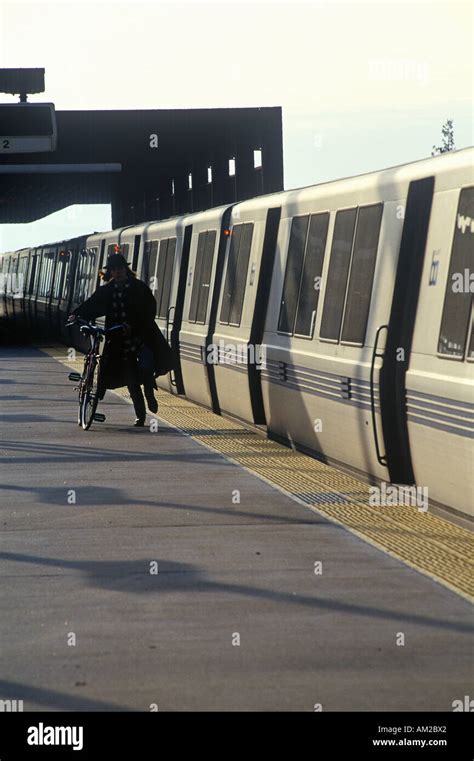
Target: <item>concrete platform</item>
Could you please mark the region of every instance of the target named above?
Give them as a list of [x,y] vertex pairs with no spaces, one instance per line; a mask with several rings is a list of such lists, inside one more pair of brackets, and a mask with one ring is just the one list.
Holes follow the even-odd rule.
[[[161,421],[158,432],[132,428],[134,411],[122,398],[109,392],[100,409],[108,418],[85,433],[76,426],[76,396],[64,365],[35,349],[11,348],[0,353],[1,444],[0,567],[3,583],[0,596],[1,700],[24,700],[24,710],[127,710],[148,711],[231,710],[312,711],[317,703],[326,711],[452,711],[452,703],[472,691],[472,608],[466,600],[298,503],[270,485]],[[315,573],[315,563],[321,563],[322,573]]]

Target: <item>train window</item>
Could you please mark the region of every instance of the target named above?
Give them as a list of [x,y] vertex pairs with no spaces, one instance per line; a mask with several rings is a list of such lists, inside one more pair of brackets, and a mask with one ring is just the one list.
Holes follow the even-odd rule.
[[45,252],[42,258],[40,278],[39,291],[38,296],[47,298],[50,295],[52,286],[52,280],[54,265],[54,252]]
[[9,276],[6,280],[6,294],[12,296],[17,288],[17,266],[18,260],[16,256],[10,257]]
[[292,221],[284,281],[282,294],[278,327],[278,331],[292,335],[296,316],[297,304],[304,260],[304,253],[309,221],[309,215],[294,217]]
[[359,209],[349,280],[345,309],[341,341],[364,345],[373,281],[382,215],[383,205],[377,204],[372,206],[363,207]]
[[166,265],[168,243],[168,239],[165,239],[160,242],[158,263],[156,279],[156,288],[157,286],[156,299],[158,308],[157,310],[158,316],[162,299]]
[[141,278],[146,284],[150,286],[149,280],[150,276],[149,271],[149,259],[151,247],[151,241],[144,242],[144,250],[142,262],[142,267]]
[[88,259],[88,263],[86,277],[84,287],[84,298],[90,296],[90,285],[94,278],[93,277],[95,269],[97,258],[98,249],[99,248],[95,247],[88,250],[89,255]]
[[6,278],[8,268],[9,258],[8,256],[0,256],[0,273],[3,273],[0,279],[0,296],[4,295],[7,283],[7,276]]
[[230,242],[228,264],[222,302],[220,320],[222,324],[240,325],[247,275],[253,232],[253,222],[233,226]]
[[1,292],[3,297],[8,291],[8,283],[11,282],[11,278],[8,277],[11,265],[12,257],[8,256],[6,259],[4,269],[4,275]]
[[8,260],[7,266],[6,270],[8,274],[12,274],[14,270],[15,263],[15,259],[14,256],[10,256]]
[[39,260],[38,264],[39,268],[39,275],[38,288],[37,295],[41,297],[44,295],[44,284],[46,269],[45,257],[40,255],[39,256]]
[[216,237],[216,231],[207,231],[203,262],[201,273],[201,284],[196,318],[196,322],[203,324],[205,323],[208,302],[211,283],[211,276]]
[[65,257],[60,255],[58,261],[55,274],[53,290],[53,299],[58,299],[60,296],[64,279],[65,265]]
[[163,276],[163,286],[161,292],[161,296],[157,311],[159,318],[166,318],[168,311],[170,297],[172,276],[173,271],[176,246],[176,238],[171,238],[168,241],[164,271]]
[[[104,265],[105,249],[105,243],[106,242],[102,241],[98,266],[98,273],[104,270],[103,269]],[[100,279],[99,274],[98,275],[98,279],[97,283],[99,286],[100,282]]]
[[192,293],[189,314],[188,318],[190,322],[205,323],[206,314],[209,295],[212,266],[215,246],[216,234],[216,230],[210,231],[199,233]]
[[144,280],[153,292],[153,295],[156,295],[157,288],[156,271],[156,267],[158,252],[158,246],[159,242],[155,240],[156,241],[149,241],[145,244],[144,255]]
[[335,223],[324,302],[320,333],[321,338],[335,341],[339,340],[351,254],[357,209],[353,208],[337,212]]
[[6,294],[9,289],[9,283],[11,283],[11,276],[9,277],[11,271],[13,258],[9,255],[5,260],[4,269],[4,273],[5,277],[3,278],[2,289],[1,291],[2,295]]
[[46,297],[50,297],[52,293],[53,281],[55,266],[55,255],[56,254],[52,253],[48,255],[48,274],[46,284]]
[[474,359],[474,316],[471,322],[471,333],[469,346],[468,353],[468,359]]
[[195,265],[194,270],[193,288],[192,290],[190,306],[188,318],[190,322],[196,322],[196,318],[200,283],[202,265],[203,259],[206,236],[206,232],[199,233],[197,248]]
[[157,303],[157,315],[161,318],[166,318],[169,304],[170,292],[176,245],[176,238],[166,239],[161,241],[157,275],[154,283]]
[[26,293],[26,276],[28,265],[28,256],[21,256],[18,272],[18,283],[17,287],[22,296]]
[[84,250],[80,252],[77,266],[76,281],[75,300],[74,298],[75,303],[83,303],[85,296],[85,290],[87,270],[88,260],[87,252]]
[[75,278],[74,301],[75,303],[79,303],[80,299],[81,285],[82,284],[81,279],[81,275],[83,267],[83,259],[82,252],[79,252],[77,260]]
[[438,345],[438,353],[447,356],[463,359],[465,352],[469,321],[470,320],[472,295],[470,291],[470,274],[473,270],[474,258],[474,226],[472,222],[474,218],[474,186],[461,191],[457,213],[448,275]]
[[30,295],[34,293],[35,289],[35,284],[37,268],[37,261],[38,257],[37,254],[33,254],[32,259],[31,271],[28,289],[28,294]]
[[61,281],[58,296],[59,300],[60,299],[66,300],[69,296],[70,289],[71,283],[71,253],[67,252],[61,259],[61,266],[62,270],[61,275]]
[[71,258],[72,254],[70,253],[66,258],[64,270],[64,287],[61,296],[63,300],[68,300],[72,283],[72,262]]
[[238,253],[240,244],[240,240],[242,232],[242,225],[234,225],[230,239],[229,254],[221,308],[220,321],[223,324],[228,324],[230,312],[232,297],[234,289]]
[[135,235],[134,238],[133,254],[131,267],[134,272],[138,272],[138,264],[140,249],[141,239],[141,235]]
[[299,336],[312,337],[315,318],[319,299],[320,285],[329,221],[329,213],[311,214],[305,252],[304,264],[302,271],[294,333]]
[[156,271],[158,256],[158,251],[159,241],[153,241],[150,248],[149,265],[148,263],[149,271],[149,284],[152,291],[154,295],[156,295],[157,289],[157,284]]
[[93,248],[91,249],[82,251],[79,258],[77,273],[76,302],[82,303],[89,295],[89,285],[93,277],[97,252],[98,248]]
[[229,319],[230,324],[236,326],[240,325],[247,278],[248,267],[254,226],[253,223],[245,223],[243,227],[240,243],[236,269],[235,283],[234,287]]
[[151,287],[149,282],[150,274],[149,265],[149,261],[152,241],[148,241],[144,243],[144,250],[142,262],[142,270],[141,277],[144,282]]

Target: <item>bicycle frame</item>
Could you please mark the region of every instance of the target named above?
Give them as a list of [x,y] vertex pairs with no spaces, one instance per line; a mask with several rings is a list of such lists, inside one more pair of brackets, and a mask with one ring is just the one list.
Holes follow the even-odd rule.
[[123,324],[118,325],[105,329],[79,319],[68,325],[79,324],[82,333],[89,336],[91,343],[90,348],[84,358],[84,365],[82,375],[78,373],[69,373],[69,379],[80,383],[77,387],[79,404],[78,419],[78,425],[85,430],[89,429],[93,421],[100,422],[105,422],[105,415],[96,412],[99,399],[98,383],[101,357],[100,352],[100,346],[106,335],[116,330],[125,328]]

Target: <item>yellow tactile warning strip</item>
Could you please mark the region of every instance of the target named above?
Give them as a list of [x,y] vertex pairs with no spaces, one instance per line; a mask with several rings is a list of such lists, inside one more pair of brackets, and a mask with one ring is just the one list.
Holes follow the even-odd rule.
[[[159,409],[158,417],[189,435],[195,440],[226,457],[323,516],[345,527],[356,535],[399,560],[437,581],[471,602],[474,594],[473,536],[469,531],[429,512],[422,512],[411,506],[376,507],[369,505],[369,486],[356,478],[271,440],[232,420],[216,415],[210,411],[185,399],[175,396],[160,389],[158,393]],[[82,358],[68,359],[67,350],[61,346],[38,347],[44,352],[71,368],[82,369]],[[126,398],[130,398],[123,388],[116,393]]]

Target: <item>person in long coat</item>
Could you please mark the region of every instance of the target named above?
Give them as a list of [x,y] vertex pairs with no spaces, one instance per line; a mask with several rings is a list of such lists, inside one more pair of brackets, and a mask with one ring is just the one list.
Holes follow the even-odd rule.
[[106,329],[119,324],[127,325],[124,331],[115,331],[107,336],[101,362],[98,394],[102,399],[106,390],[127,386],[134,405],[136,416],[135,426],[143,426],[147,417],[141,384],[143,384],[149,410],[154,413],[159,409],[154,393],[156,388],[155,376],[164,374],[172,368],[172,351],[155,322],[156,301],[149,287],[136,277],[121,254],[113,254],[108,259],[102,278],[106,284],[98,287],[94,294],[75,309],[73,315],[88,321],[104,316]]

